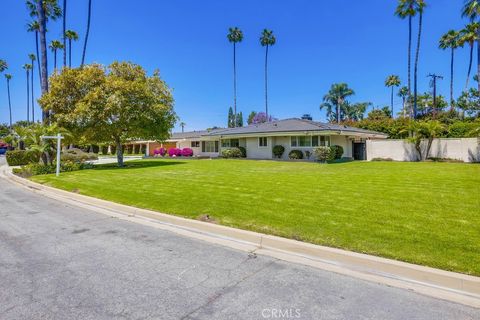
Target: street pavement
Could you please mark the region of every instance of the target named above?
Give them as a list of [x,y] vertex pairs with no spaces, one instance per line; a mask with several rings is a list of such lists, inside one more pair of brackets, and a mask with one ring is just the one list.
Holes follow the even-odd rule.
[[278,260],[268,257],[251,254],[176,235],[170,232],[114,218],[45,198],[0,178],[0,319],[408,319],[480,319],[480,310],[420,295],[412,292]]

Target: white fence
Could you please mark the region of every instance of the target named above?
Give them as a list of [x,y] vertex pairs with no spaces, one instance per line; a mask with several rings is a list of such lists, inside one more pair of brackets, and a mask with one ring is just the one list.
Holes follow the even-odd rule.
[[[441,139],[435,139],[432,144],[428,157],[447,158],[461,160],[465,162],[480,162],[480,138],[443,138]],[[418,154],[413,144],[405,140],[396,140],[367,140],[366,145],[367,160],[371,160],[377,158],[390,159],[398,161],[414,161],[418,160]],[[423,141],[421,145],[423,152],[426,152],[427,141]]]

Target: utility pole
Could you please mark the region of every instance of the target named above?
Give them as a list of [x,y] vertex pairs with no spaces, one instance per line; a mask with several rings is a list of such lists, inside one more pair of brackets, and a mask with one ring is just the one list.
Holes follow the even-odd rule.
[[434,116],[436,115],[437,107],[436,99],[437,95],[437,80],[443,80],[443,76],[442,76],[435,74],[430,74],[427,76],[431,78],[431,86],[433,86],[433,110]]

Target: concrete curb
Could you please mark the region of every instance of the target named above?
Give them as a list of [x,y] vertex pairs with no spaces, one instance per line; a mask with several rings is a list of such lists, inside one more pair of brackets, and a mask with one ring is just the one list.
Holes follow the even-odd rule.
[[0,175],[12,182],[47,197],[124,220],[135,222],[174,232],[182,235],[241,250],[269,256],[283,260],[310,266],[366,280],[414,291],[418,293],[474,307],[480,308],[480,278],[476,277],[363,254],[327,247],[302,242],[264,234],[188,219],[144,209],[137,208],[74,193],[42,185],[12,174],[11,169],[4,165],[0,171]]

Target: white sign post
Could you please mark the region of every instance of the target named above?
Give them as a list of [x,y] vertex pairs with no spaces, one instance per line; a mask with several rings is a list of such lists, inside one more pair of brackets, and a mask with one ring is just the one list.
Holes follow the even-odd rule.
[[56,139],[57,141],[57,153],[56,172],[56,176],[58,177],[60,173],[61,152],[61,139],[65,138],[59,133],[55,136],[41,136],[41,139]]

